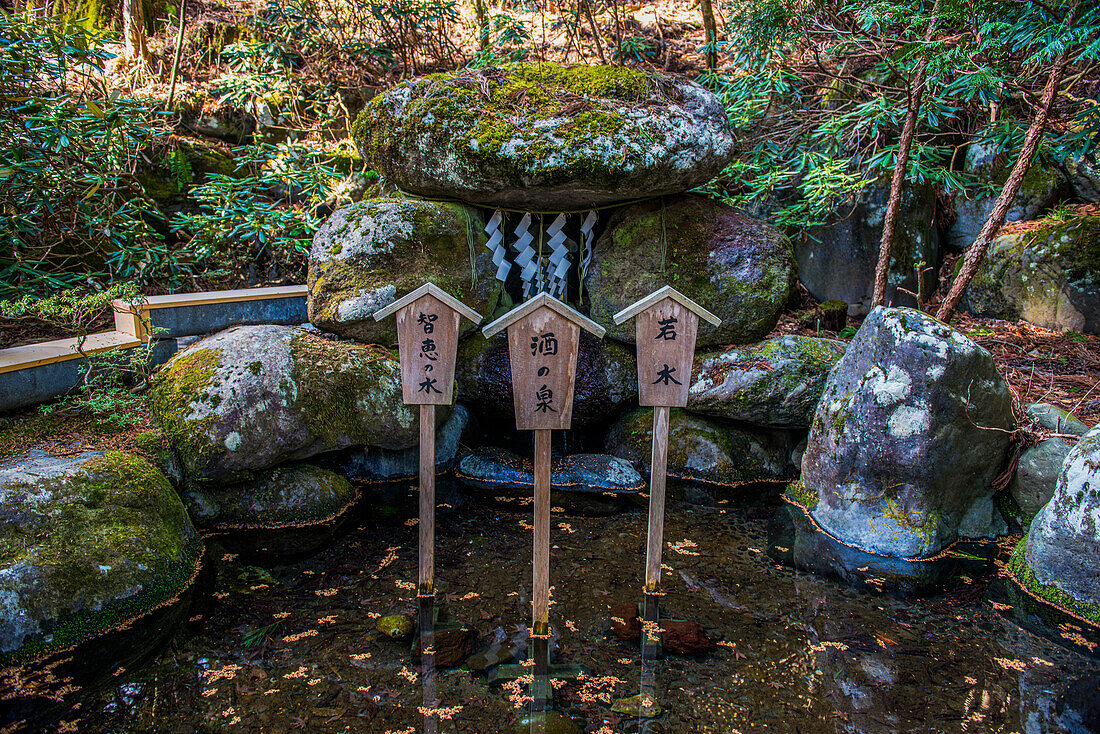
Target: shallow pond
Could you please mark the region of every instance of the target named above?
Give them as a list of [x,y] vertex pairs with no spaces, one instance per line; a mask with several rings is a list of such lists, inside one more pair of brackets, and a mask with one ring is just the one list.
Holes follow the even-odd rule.
[[[582,673],[555,683],[555,709],[569,716],[581,732],[616,732],[1084,732],[1099,705],[1100,660],[1031,633],[1011,621],[1008,608],[986,595],[986,586],[997,570],[956,572],[938,595],[904,600],[779,566],[768,554],[768,526],[779,507],[718,498],[709,507],[672,500],[667,509],[663,616],[701,622],[714,645],[699,658],[668,655],[657,661],[654,684],[662,714],[651,721],[611,711],[611,701],[639,693],[642,660],[637,645],[620,641],[610,633],[609,610],[622,601],[640,601],[647,515],[642,507],[605,517],[568,515],[559,507],[552,518],[552,623],[558,636],[556,661],[581,667]],[[153,662],[125,674],[81,710],[79,731],[140,732],[509,732],[528,712],[522,688],[461,669],[439,670],[425,709],[425,694],[408,639],[400,643],[377,633],[377,618],[402,611],[415,616],[417,544],[412,494],[399,508],[371,509],[368,519],[309,560],[264,569],[222,552],[212,600]],[[479,650],[497,637],[514,638],[529,622],[531,515],[443,493],[437,526],[436,564],[440,622],[455,621],[477,628]]]

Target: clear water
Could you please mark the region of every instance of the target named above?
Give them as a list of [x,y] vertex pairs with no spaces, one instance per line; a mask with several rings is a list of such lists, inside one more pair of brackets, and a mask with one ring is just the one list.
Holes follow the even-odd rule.
[[[642,661],[637,645],[622,642],[609,633],[609,609],[625,600],[639,601],[647,524],[643,507],[608,517],[571,516],[557,511],[552,520],[552,622],[558,635],[557,661],[581,666],[585,675],[557,683],[554,706],[585,732],[1081,732],[1098,695],[1100,660],[1018,627],[983,591],[994,571],[952,577],[937,595],[905,600],[848,586],[777,564],[767,554],[768,522],[777,505],[746,503],[731,496],[708,507],[672,500],[667,508],[663,616],[698,621],[716,645],[700,658],[666,656],[657,662],[653,680],[662,714],[652,721],[610,712],[611,701],[639,693]],[[82,709],[80,732],[508,732],[528,713],[521,686],[506,686],[462,669],[439,670],[424,708],[425,690],[408,642],[393,641],[376,632],[376,617],[402,611],[414,615],[417,545],[412,496],[394,514],[368,519],[309,560],[264,570],[228,556],[221,562],[211,607],[152,662],[132,671]],[[510,637],[529,623],[531,516],[478,501],[463,502],[456,495],[446,500],[438,516],[436,560],[441,617],[476,627],[481,649],[498,633]]]

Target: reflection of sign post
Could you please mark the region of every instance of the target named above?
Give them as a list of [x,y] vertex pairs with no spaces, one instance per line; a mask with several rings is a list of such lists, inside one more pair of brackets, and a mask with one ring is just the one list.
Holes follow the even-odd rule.
[[575,375],[579,345],[579,332],[581,327],[602,339],[604,329],[547,293],[541,293],[483,328],[483,333],[488,338],[507,328],[517,430],[533,430],[535,443],[533,587],[533,635],[548,635],[549,579],[549,546],[551,430],[570,428]]
[[660,581],[669,421],[671,407],[681,407],[687,404],[698,322],[700,317],[716,327],[721,323],[718,318],[671,287],[665,286],[615,314],[614,321],[618,325],[635,316],[639,390],[639,405],[655,407],[652,433],[651,482],[645,585],[647,593],[658,594]]
[[373,315],[377,321],[396,313],[403,398],[405,404],[420,404],[420,449],[419,472],[420,489],[419,552],[419,594],[430,597],[434,590],[435,405],[448,405],[452,402],[460,316],[464,316],[477,324],[483,319],[480,315],[432,283],[426,283]]

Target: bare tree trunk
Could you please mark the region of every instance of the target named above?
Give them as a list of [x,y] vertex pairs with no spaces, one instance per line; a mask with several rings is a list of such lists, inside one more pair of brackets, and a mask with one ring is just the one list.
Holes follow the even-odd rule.
[[706,41],[706,51],[705,56],[707,69],[714,71],[717,67],[717,28],[712,4],[711,0],[700,0],[701,11]]
[[146,44],[144,12],[141,0],[123,0],[122,7],[122,25],[124,48],[123,56],[127,59],[136,59],[144,63],[150,62],[151,58]]
[[[936,313],[936,318],[945,322],[950,320],[978,269],[991,243],[1000,228],[1038,149],[1057,90],[1068,63],[1067,54],[1063,51],[1056,59],[1049,75],[1038,112],[1028,129],[1021,152],[1006,181],[983,228],[974,242],[965,253],[963,265],[949,292]],[[1070,10],[1064,27],[1071,27],[1075,19],[1076,3]]]
[[180,0],[178,27],[176,36],[173,63],[171,71],[170,85],[169,92],[166,104],[166,110],[171,111],[173,105],[179,65],[181,58],[187,0]]
[[596,25],[591,5],[591,0],[580,0],[584,5],[585,12],[593,35],[598,54],[602,63],[607,65],[607,60],[603,50],[599,32]]
[[[891,188],[884,220],[876,272],[874,291],[871,306],[875,307],[884,304],[893,244],[901,196],[906,174],[910,152],[916,129],[917,121],[925,86],[925,78],[928,59],[926,54],[919,61],[909,88],[907,98],[907,112],[900,138],[896,162],[891,181]],[[924,35],[924,42],[928,43],[932,38],[936,24],[936,14],[940,0],[936,0],[933,5],[929,22]]]
[[487,50],[489,46],[489,40],[488,15],[485,3],[485,0],[474,0],[474,7],[477,25],[478,25],[478,39],[479,49],[483,51]]

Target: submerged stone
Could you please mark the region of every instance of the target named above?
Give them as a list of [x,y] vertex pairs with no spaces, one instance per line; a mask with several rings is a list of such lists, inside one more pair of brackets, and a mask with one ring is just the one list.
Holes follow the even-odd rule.
[[976,504],[987,501],[993,492],[991,482],[1001,466],[1014,422],[1011,393],[990,354],[960,333],[925,314],[908,308],[875,308],[830,374],[812,424],[802,464],[802,486],[814,519],[828,534],[854,547],[891,557],[920,558],[936,555],[960,536],[960,526]]
[[[452,623],[436,627],[432,632],[432,641],[434,653],[433,662],[436,667],[443,668],[452,668],[460,666],[473,651],[477,638],[477,631],[464,625]],[[414,661],[418,664],[422,662],[424,637],[417,637],[413,649]]]
[[[429,280],[480,313],[487,314],[495,307],[502,284],[496,280],[492,254],[485,246],[484,224],[478,211],[462,205],[402,198],[369,199],[335,212],[315,233],[309,259],[308,304],[310,322],[320,329],[362,342],[396,346],[396,318],[375,321],[373,314]],[[460,327],[467,331],[475,327],[463,318]]]
[[394,639],[403,639],[410,638],[415,630],[415,626],[413,621],[407,614],[396,614],[382,617],[378,620],[376,627],[379,632],[389,638]]
[[690,387],[687,409],[693,412],[766,426],[789,427],[808,427],[822,393],[828,373],[844,353],[845,343],[833,340],[791,335],[700,357],[699,365],[693,371],[694,379]]
[[660,716],[662,712],[661,706],[656,699],[640,694],[614,700],[611,708],[612,712],[630,716],[652,718]]
[[683,196],[640,203],[617,211],[596,244],[584,287],[590,298],[590,317],[606,328],[609,335],[632,344],[636,338],[633,320],[616,326],[613,314],[664,285],[672,285],[723,320],[718,328],[700,321],[696,346],[703,347],[750,342],[762,338],[776,325],[794,284],[795,272],[790,243],[778,229],[718,202],[697,196]]
[[346,478],[321,468],[307,464],[295,464],[264,471],[252,481],[239,484],[216,486],[191,485],[184,490],[183,497],[197,527],[205,533],[214,533],[225,548],[238,553],[267,555],[274,557],[298,555],[313,552],[330,540],[347,513],[355,504],[359,495]]
[[[172,358],[154,378],[149,395],[150,411],[163,430],[190,482],[226,483],[248,479],[248,474],[325,452],[361,445],[400,450],[415,445],[418,439],[418,415],[403,403],[397,357],[384,348],[329,340],[300,328],[277,326],[248,326],[232,328],[202,340]],[[437,420],[446,420],[448,410],[437,410]]]
[[[680,409],[672,409],[670,417],[667,472],[669,478],[731,488],[762,483],[786,482],[789,478],[788,465],[789,437],[785,433],[734,425],[693,415]],[[606,452],[627,460],[641,473],[648,473],[651,457],[653,410],[649,408],[640,408],[620,418],[608,431],[604,443]]]
[[634,68],[543,63],[521,63],[435,74],[405,82],[374,98],[359,116],[351,133],[366,163],[405,190],[427,197],[460,199],[485,206],[504,206],[546,211],[571,210],[684,191],[706,182],[722,171],[734,153],[734,142],[724,105],[718,96],[688,79]]
[[998,237],[994,240],[966,292],[964,307],[973,314],[1013,320],[1021,319],[1046,328],[1065,331],[1072,330],[1087,333],[1100,333],[1100,216],[1078,216],[1067,220],[1042,221]]
[[185,608],[180,602],[197,574],[203,546],[169,480],[142,457],[117,451],[92,451],[57,459],[38,451],[30,451],[0,463],[0,632],[0,668],[5,669],[4,686],[12,682],[6,677],[14,672],[26,687],[7,689],[0,714],[24,697],[69,695],[64,683],[89,684],[90,679],[69,680],[67,674],[103,675],[151,651],[171,633]]
[[[599,454],[576,454],[553,459],[551,466],[551,489],[563,492],[578,492],[624,494],[638,493],[646,484],[630,463],[616,457]],[[534,485],[534,472],[531,460],[497,447],[481,447],[461,460],[456,473],[459,480],[468,485],[482,489],[499,490],[532,490]]]

